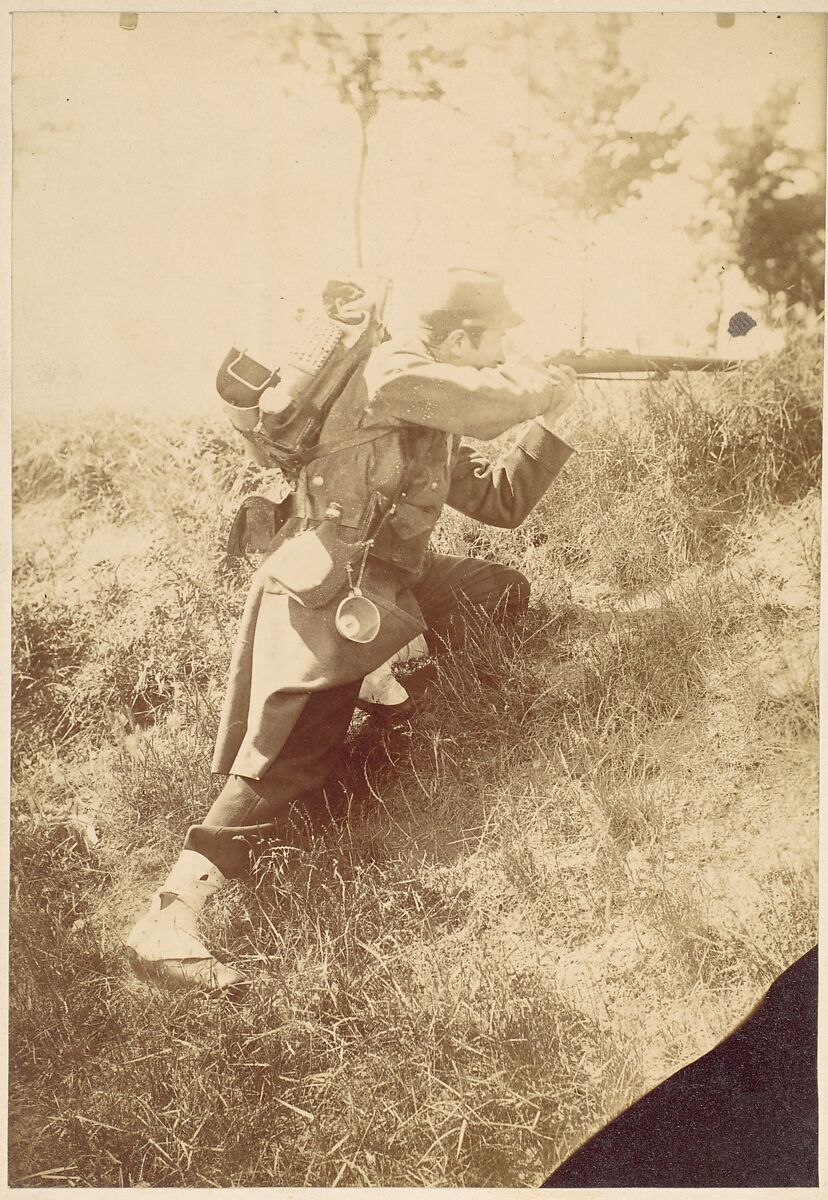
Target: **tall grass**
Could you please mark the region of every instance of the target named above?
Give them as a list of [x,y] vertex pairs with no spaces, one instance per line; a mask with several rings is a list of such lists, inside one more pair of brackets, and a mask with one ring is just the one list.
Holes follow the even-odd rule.
[[769,503],[789,503],[821,485],[822,339],[797,334],[778,356],[741,366],[732,376],[678,376],[645,385],[636,401],[623,392],[624,411],[595,398],[585,403],[569,438],[580,452],[568,465],[563,477],[517,532],[485,529],[454,514],[442,529],[444,547],[459,541],[471,552],[490,554],[521,567],[556,601],[563,597],[573,576],[615,596],[668,581],[684,568],[722,553],[743,516]]
[[[121,417],[19,435],[16,457],[15,794],[13,802],[10,1181],[16,1186],[533,1186],[602,1121],[727,1032],[779,972],[815,940],[816,688],[808,655],[791,671],[778,669],[816,629],[819,347],[799,342],[774,361],[733,378],[657,384],[623,424],[584,407],[575,459],[519,532],[485,530],[449,513],[437,538],[442,549],[483,554],[516,564],[531,578],[535,599],[527,619],[505,635],[471,622],[467,642],[428,665],[429,686],[413,724],[393,731],[355,720],[338,777],[302,840],[264,852],[252,879],[221,892],[206,921],[211,944],[251,975],[252,997],[241,1007],[147,989],[129,976],[121,948],[126,929],[218,786],[208,771],[221,687],[249,568],[225,560],[222,541],[237,453],[216,431],[198,424],[170,429]],[[791,554],[781,579],[777,545]]]

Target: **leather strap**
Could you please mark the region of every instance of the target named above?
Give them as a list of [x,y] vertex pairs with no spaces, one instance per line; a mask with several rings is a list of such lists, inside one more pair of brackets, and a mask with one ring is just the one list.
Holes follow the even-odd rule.
[[369,443],[391,432],[394,427],[390,426],[383,426],[360,431],[348,438],[338,441],[321,441],[301,455],[305,463],[311,462],[318,458]]

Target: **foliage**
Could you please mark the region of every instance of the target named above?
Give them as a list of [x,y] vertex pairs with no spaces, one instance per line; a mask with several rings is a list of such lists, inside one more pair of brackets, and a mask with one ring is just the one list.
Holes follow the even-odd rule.
[[[14,574],[12,682],[15,713],[13,740],[18,764],[46,744],[60,745],[89,738],[98,743],[115,729],[149,721],[170,708],[183,691],[201,693],[224,672],[229,654],[227,630],[241,610],[244,569],[226,562],[221,541],[229,521],[231,482],[245,469],[238,450],[211,429],[191,424],[169,437],[148,418],[125,429],[123,421],[96,415],[68,430],[33,428],[28,439],[30,449],[15,455],[14,476],[18,532]],[[54,515],[42,532],[34,514],[50,503]]]
[[660,113],[654,125],[643,128],[629,117],[629,106],[647,81],[626,65],[622,39],[631,17],[608,13],[568,19],[560,15],[524,15],[510,41],[513,69],[525,79],[526,97],[523,120],[498,132],[498,141],[511,152],[517,184],[536,199],[536,208],[526,224],[548,224],[582,253],[580,345],[588,344],[586,284],[590,274],[590,255],[595,245],[600,222],[643,194],[646,184],[657,176],[676,172],[679,162],[677,147],[689,131],[686,120],[669,107]]
[[675,172],[679,163],[675,148],[687,133],[686,122],[670,110],[661,113],[656,129],[632,129],[626,119],[625,106],[636,97],[644,81],[625,64],[622,39],[630,17],[617,14],[598,14],[591,22],[550,20],[546,15],[527,16],[524,35],[530,48],[527,84],[531,102],[527,125],[512,136],[504,135],[519,160],[522,177],[547,197],[547,214],[572,213],[588,225],[622,207],[629,199],[640,195],[646,182],[658,174]]
[[[375,15],[369,16],[318,14],[279,18],[278,44],[283,61],[298,65],[333,88],[340,101],[354,111],[359,121],[361,145],[354,206],[358,264],[362,262],[361,202],[370,127],[385,99],[440,101],[480,125],[490,125],[493,139],[511,153],[520,184],[541,197],[542,219],[559,224],[562,214],[577,217],[585,246],[590,243],[594,220],[618,210],[656,174],[674,172],[678,163],[675,147],[687,133],[686,124],[671,111],[661,113],[656,129],[632,129],[625,121],[624,108],[637,94],[644,82],[625,66],[621,40],[629,18],[605,13],[587,21],[558,15],[491,16],[477,13],[474,19],[442,19],[438,28],[427,14]],[[512,98],[525,118],[517,125],[475,110],[475,101],[458,103],[457,69],[480,70],[484,89],[486,62],[509,64]]]
[[795,90],[775,90],[769,96],[748,129],[722,128],[719,134],[722,150],[712,187],[719,218],[736,259],[750,283],[774,296],[782,294],[787,305],[803,304],[816,309],[822,308],[824,288],[824,237],[825,215],[824,180],[820,165],[805,151],[791,144],[785,132],[795,100]]
[[818,339],[794,336],[776,357],[743,365],[724,405],[691,395],[686,384],[676,380],[666,388],[651,389],[645,399],[645,411],[653,433],[655,449],[661,454],[678,488],[697,498],[704,494],[722,503],[734,501],[740,510],[746,504],[789,501],[820,485],[822,452],[822,366]]

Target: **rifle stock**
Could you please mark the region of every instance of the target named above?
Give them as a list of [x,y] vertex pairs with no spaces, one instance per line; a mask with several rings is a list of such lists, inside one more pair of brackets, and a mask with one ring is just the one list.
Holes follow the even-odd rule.
[[739,367],[744,360],[686,356],[640,355],[625,351],[591,351],[580,353],[565,351],[544,360],[546,365],[570,367],[578,375],[585,378],[631,374],[647,374],[653,376],[665,376],[672,372],[691,371],[695,372],[706,371],[710,372],[731,371]]

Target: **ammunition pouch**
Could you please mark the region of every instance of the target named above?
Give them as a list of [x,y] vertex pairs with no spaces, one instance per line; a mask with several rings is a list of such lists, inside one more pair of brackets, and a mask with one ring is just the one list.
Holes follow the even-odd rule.
[[251,495],[244,499],[233,519],[227,541],[226,554],[231,557],[245,557],[250,554],[262,554],[267,552],[277,533],[289,515],[291,503],[289,499],[278,504],[262,495]]

